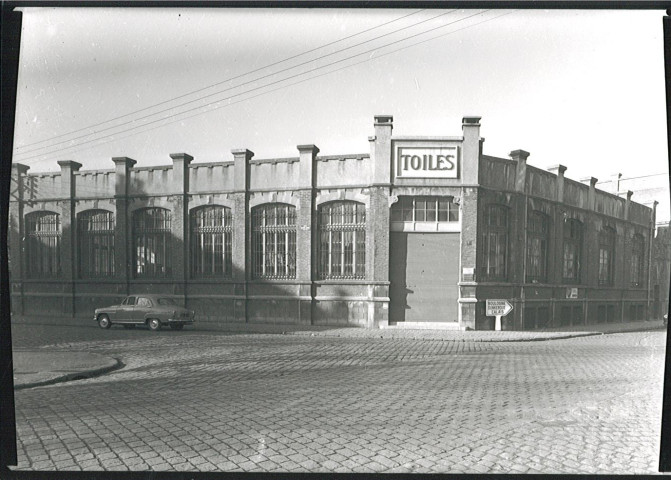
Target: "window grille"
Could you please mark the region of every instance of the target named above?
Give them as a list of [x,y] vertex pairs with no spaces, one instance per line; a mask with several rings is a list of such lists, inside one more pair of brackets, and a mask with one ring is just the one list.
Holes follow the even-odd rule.
[[548,217],[540,212],[530,212],[528,216],[527,225],[527,254],[526,277],[526,282],[543,282],[547,281],[547,263],[549,236],[549,224]]
[[155,278],[168,277],[172,274],[171,229],[171,211],[161,208],[145,208],[133,213],[134,269],[136,278]]
[[34,212],[25,216],[26,226],[26,238],[27,246],[26,250],[27,266],[27,273],[30,278],[55,277],[61,273],[60,260],[60,240],[61,236],[60,221],[59,215],[52,212]]
[[505,206],[499,205],[489,205],[485,212],[483,240],[483,256],[482,272],[485,280],[505,280],[507,276],[508,226],[508,210]]
[[211,277],[232,278],[232,216],[230,208],[218,206],[206,206],[193,211],[191,215],[191,269],[192,277]]
[[612,285],[614,280],[613,278],[614,270],[615,231],[611,228],[605,226],[599,234],[599,260],[598,281],[599,285]]
[[564,223],[563,240],[563,281],[571,283],[580,283],[580,263],[582,247],[583,227],[580,221],[573,219],[569,219]]
[[645,250],[644,241],[644,237],[639,234],[633,235],[632,244],[631,271],[631,285],[637,287],[644,285],[643,279],[644,267],[644,254]]
[[79,262],[79,274],[81,278],[104,277],[114,275],[114,264],[115,246],[114,242],[115,228],[114,213],[102,210],[89,210],[79,214],[78,218]]
[[268,279],[296,279],[296,210],[294,206],[283,204],[266,204],[254,208],[252,212],[252,231],[253,277]]
[[365,204],[350,201],[337,201],[320,206],[318,216],[319,226],[318,267],[317,275],[319,279],[365,279],[365,250],[366,246],[365,229],[366,223]]
[[451,201],[450,197],[424,196],[400,196],[398,202],[392,205],[391,216],[391,221],[396,222],[459,222],[459,206]]

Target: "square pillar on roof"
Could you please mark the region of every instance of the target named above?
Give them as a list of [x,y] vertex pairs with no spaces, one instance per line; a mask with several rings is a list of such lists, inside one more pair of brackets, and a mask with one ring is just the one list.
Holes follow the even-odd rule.
[[564,181],[567,168],[566,166],[559,164],[547,168],[548,171],[555,174],[557,176],[556,180],[556,194],[557,202],[563,203]]
[[372,169],[372,181],[373,185],[390,185],[391,181],[391,168],[392,148],[391,144],[393,125],[393,116],[389,115],[376,115],[374,118],[374,127],[375,135],[371,139],[373,143],[371,151]]
[[586,177],[581,179],[581,183],[587,184],[589,185],[588,200],[588,204],[587,208],[592,211],[596,210],[595,209],[596,194],[596,190],[595,186],[598,181],[598,179],[594,177]]
[[127,196],[129,192],[130,177],[131,169],[138,161],[127,157],[113,157],[112,160],[115,165],[115,193],[114,198],[116,210],[115,243],[115,276],[120,283],[120,291],[115,292],[121,295],[128,295],[128,291],[132,268],[132,228],[128,210],[129,201]]
[[61,168],[61,196],[68,198],[73,198],[76,194],[76,182],[74,174],[82,167],[82,164],[74,161],[66,160],[57,162]]
[[478,116],[464,116],[462,119],[463,145],[462,154],[462,176],[464,184],[473,186],[479,184],[479,170],[481,151],[481,145],[483,140],[480,136],[480,130],[481,126],[480,121],[482,117]]
[[234,184],[232,196],[233,202],[232,266],[233,270],[234,292],[236,296],[233,315],[236,322],[246,322],[247,316],[247,282],[251,277],[251,246],[249,200],[249,187],[250,183],[249,172],[249,163],[254,153],[247,149],[233,149],[232,153],[234,157]]
[[315,253],[312,246],[316,244],[316,215],[314,214],[316,178],[317,174],[317,155],[320,149],[312,144],[298,145],[300,166],[299,173],[299,190],[295,193],[298,197],[296,244],[296,279],[299,283],[299,324],[312,324],[313,298],[312,278]]
[[61,168],[61,195],[65,197],[61,203],[60,221],[61,233],[60,258],[63,294],[63,314],[70,316],[75,315],[75,306],[74,302],[75,294],[75,286],[74,282],[76,277],[77,265],[74,230],[76,221],[74,210],[76,191],[76,185],[75,174],[82,166],[80,163],[72,161],[57,161]]
[[173,193],[171,197],[172,205],[172,219],[171,226],[173,257],[172,262],[173,276],[176,282],[174,294],[184,298],[186,291],[186,283],[188,276],[187,258],[188,228],[188,219],[189,213],[188,200],[190,164],[194,157],[184,153],[174,153],[169,155],[173,161],[173,184],[171,189]]
[[517,192],[524,193],[526,184],[526,173],[527,159],[530,155],[530,153],[524,150],[519,149],[510,152],[509,156],[517,162],[516,174],[515,189]]

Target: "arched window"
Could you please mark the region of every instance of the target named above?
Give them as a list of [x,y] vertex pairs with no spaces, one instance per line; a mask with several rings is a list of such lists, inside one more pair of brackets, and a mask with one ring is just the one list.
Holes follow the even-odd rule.
[[599,258],[598,281],[599,285],[613,285],[614,281],[614,266],[615,244],[615,230],[609,227],[604,227],[599,234]]
[[105,210],[89,210],[79,213],[77,227],[79,246],[78,256],[79,260],[79,278],[87,278],[109,276],[114,275],[114,245],[115,223],[113,213]]
[[569,219],[564,223],[563,232],[563,280],[568,283],[580,283],[580,277],[583,234],[583,225],[579,220],[573,219]]
[[232,274],[232,256],[231,252],[232,220],[231,208],[219,206],[205,206],[191,211],[191,272],[193,277],[217,277],[230,278]]
[[171,230],[171,211],[161,208],[146,208],[135,211],[133,215],[134,273],[137,278],[169,277],[172,273]]
[[527,251],[526,282],[547,282],[547,263],[549,239],[549,224],[548,217],[543,213],[536,211],[532,211],[528,213],[527,226]]
[[485,211],[483,234],[483,245],[482,266],[481,271],[483,276],[483,280],[505,280],[507,276],[508,229],[508,208],[504,206],[494,204],[487,207]]
[[318,279],[365,279],[365,255],[366,241],[365,234],[366,218],[365,205],[357,202],[349,201],[335,201],[320,206],[318,214],[319,241],[318,246]]
[[296,278],[296,208],[291,205],[277,203],[261,205],[252,209],[252,231],[253,277],[269,279],[291,279]]
[[635,287],[639,287],[644,285],[644,268],[645,264],[644,260],[645,256],[645,240],[643,236],[639,234],[635,234],[632,239],[631,273],[631,285]]
[[57,277],[61,272],[60,263],[60,240],[61,236],[60,219],[58,213],[46,212],[36,212],[30,213],[25,216],[26,228],[26,251],[27,273],[30,278]]

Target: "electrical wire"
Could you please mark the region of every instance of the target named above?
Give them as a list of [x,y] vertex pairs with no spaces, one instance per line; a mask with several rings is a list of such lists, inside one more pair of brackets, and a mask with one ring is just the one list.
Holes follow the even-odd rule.
[[[357,47],[362,45],[427,22],[456,11],[452,10],[433,17],[379,36],[316,58],[242,83],[171,107],[142,117],[82,135],[46,146],[35,148],[18,154],[25,154],[69,142],[125,125],[184,106],[257,81],[309,64],[322,59]],[[410,14],[338,40],[312,49],[297,55],[288,58],[227,79],[211,85],[135,111],[118,117],[52,137],[48,139],[35,142],[14,148],[16,150],[21,149],[92,128],[154,108],[211,88],[285,62],[348,39],[408,17],[419,12],[414,12]]]
[[[238,93],[225,98],[219,99],[215,101],[207,103],[203,105],[175,113],[174,115],[180,115],[204,108],[236,97],[274,85],[318,70],[358,57],[371,53],[383,48],[406,41],[415,37],[429,33],[436,30],[441,29],[476,16],[489,12],[490,10],[485,10],[485,11],[470,15],[440,26],[429,29],[393,42],[347,57],[322,66],[313,68],[304,72],[301,72],[261,86],[249,89],[245,92]],[[22,160],[23,161],[48,155],[72,148],[102,140],[99,138],[95,139],[89,140],[84,142],[80,142],[76,145],[72,145],[58,149],[28,157]],[[118,134],[127,132],[171,118],[172,117],[163,117],[146,123],[113,133],[114,134]],[[118,128],[126,124],[145,119],[160,113],[164,113],[178,107],[177,106],[137,119],[133,122],[129,122],[105,129],[103,130],[108,130],[112,128]],[[223,91],[200,98],[202,99],[223,93]],[[50,147],[40,147],[32,151],[36,151],[46,148],[51,148]],[[21,154],[17,154],[17,156],[32,153],[31,151]],[[188,102],[178,106],[182,106],[193,102]],[[513,12],[510,12],[494,18],[506,15]],[[66,143],[75,139],[73,139],[65,142],[58,142],[61,143]],[[384,55],[378,55],[379,58]],[[90,136],[90,134],[84,136],[82,137]],[[280,73],[278,71],[274,74]],[[312,78],[317,78],[318,77],[310,77]],[[302,83],[301,81],[296,83]],[[311,63],[311,61],[306,63]]]

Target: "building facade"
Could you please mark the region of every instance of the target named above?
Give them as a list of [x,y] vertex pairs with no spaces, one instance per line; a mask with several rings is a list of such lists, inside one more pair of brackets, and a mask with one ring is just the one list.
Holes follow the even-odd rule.
[[631,191],[616,195],[597,190],[595,177],[578,183],[565,177],[566,167],[559,165],[546,171],[527,165],[528,151],[514,150],[508,159],[484,155],[479,117],[464,117],[460,137],[393,137],[393,117],[376,115],[368,154],[321,156],[316,145],[299,145],[296,158],[256,159],[249,149],[234,150],[230,161],[195,165],[186,153],[171,154],[172,165],[140,168],[132,158],[113,157],[114,170],[81,171],[78,162],[59,161],[60,173],[28,173],[28,166],[13,164],[9,238],[12,311],[16,315],[43,315],[90,318],[94,308],[114,303],[130,293],[162,293],[177,296],[206,324],[253,323],[378,326],[436,322],[455,329],[494,329],[494,318],[486,316],[486,299],[507,299],[515,308],[503,320],[502,329],[522,330],[604,322],[621,322],[647,319],[655,308],[650,276],[655,237],[655,207],[634,203]]

